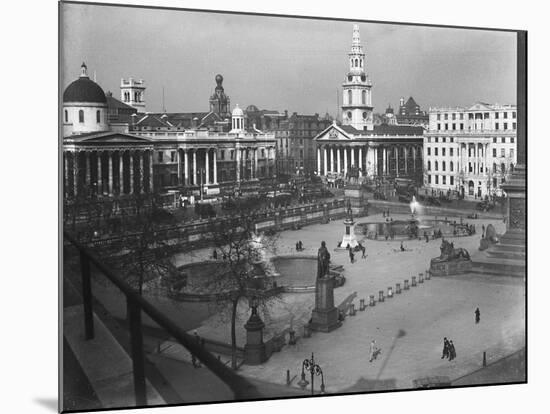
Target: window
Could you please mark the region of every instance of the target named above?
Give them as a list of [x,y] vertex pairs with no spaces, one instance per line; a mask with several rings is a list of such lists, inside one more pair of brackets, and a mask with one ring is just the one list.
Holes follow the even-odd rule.
[[[366,92],[364,89],[362,92],[362,104],[366,104]],[[363,117],[366,118],[365,114],[366,114],[365,112]]]
[[442,148],[442,156],[445,156],[446,154],[446,149],[444,148]]
[[505,157],[505,150],[503,147],[501,150],[501,157]]
[[454,153],[454,149],[451,147],[449,150],[450,154],[448,154],[452,157]]
[[506,112],[503,113],[503,118],[506,119],[509,117],[507,115],[509,114]]
[[505,122],[504,125],[504,130],[507,130],[508,128],[508,123]]
[[83,110],[79,110],[79,121],[80,123],[84,123],[84,112]]
[[515,119],[516,119],[516,112],[512,112],[512,118]]
[[452,119],[453,121],[456,120],[456,115],[454,112],[452,115]]
[[428,144],[429,143],[431,143],[431,139],[429,136],[427,139]]
[[454,138],[452,137],[451,136],[449,142],[453,143],[454,142]]
[[473,171],[472,164],[470,161],[468,164],[468,170],[471,174]]
[[163,153],[164,152],[160,151],[158,153],[158,162],[161,163],[163,162]]
[[102,121],[100,120],[101,114],[100,110],[97,110],[96,113],[96,122],[99,123]]
[[438,131],[441,130],[441,124],[438,123],[437,125],[437,129]]
[[438,148],[436,148],[438,147],[434,148],[435,154],[433,155],[438,156]]
[[516,122],[513,122],[512,125],[512,129],[515,130],[516,130]]
[[497,111],[495,114],[495,119],[499,119],[499,114]]
[[226,151],[222,150],[220,152],[220,160],[224,160],[225,156],[225,152]]
[[230,150],[230,160],[233,160],[234,158],[234,150]]
[[493,157],[497,157],[497,149],[495,148],[493,148]]
[[265,149],[261,149],[261,158],[265,158]]
[[444,115],[444,120],[448,120],[448,115],[446,112]]
[[514,143],[515,142],[515,138],[513,137],[510,138],[511,141],[509,142]]
[[437,115],[437,119],[438,121],[441,120],[441,114],[438,113]]
[[448,123],[445,123],[445,130],[448,130]]
[[462,120],[464,119],[464,114],[462,113],[460,113],[460,115],[459,119]]
[[435,142],[438,143],[438,137],[435,137]]
[[[352,91],[350,90],[348,90],[348,104],[350,104],[351,106],[352,100]],[[351,119],[350,113],[348,113],[348,117],[350,117]]]
[[66,124],[68,121],[68,111],[66,110],[64,110],[64,117]]
[[451,186],[454,185],[454,177],[452,176],[450,176],[450,184]]
[[450,161],[450,171],[453,172],[454,170],[454,165],[452,161]]
[[438,161],[435,161],[435,171],[438,171]]
[[474,114],[473,113],[469,113],[468,115],[468,119],[471,120],[475,119],[474,118]]
[[176,162],[176,153],[175,151],[171,151],[170,155],[171,159],[171,162]]
[[501,143],[506,143],[506,138],[505,137],[501,137]]
[[462,123],[460,123],[460,130],[463,130],[464,128],[464,124]]
[[444,174],[442,177],[442,184],[445,185],[446,185],[446,177]]
[[431,175],[428,175],[428,183],[431,184]]
[[493,172],[496,173],[497,171],[497,165],[494,161],[493,166]]
[[444,160],[442,163],[442,171],[445,171],[446,169],[446,164]]
[[495,137],[493,137],[493,143],[497,143],[497,138]]
[[497,121],[495,124],[495,130],[499,130],[499,124]]
[[427,166],[428,171],[432,170],[431,169],[431,161],[428,161]]
[[456,125],[454,122],[452,125],[452,130],[456,130]]
[[429,146],[427,149],[427,155],[430,156],[431,154],[431,149]]
[[484,113],[483,115],[484,119],[489,119],[489,113]]
[[439,179],[438,181],[439,176],[437,175],[435,175],[435,184],[439,184]]

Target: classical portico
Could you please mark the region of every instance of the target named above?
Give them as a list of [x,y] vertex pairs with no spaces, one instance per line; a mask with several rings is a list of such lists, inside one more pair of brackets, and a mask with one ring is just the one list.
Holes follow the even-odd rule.
[[422,175],[422,129],[414,127],[396,127],[376,128],[372,131],[360,131],[350,126],[339,126],[334,123],[315,138],[317,146],[317,175],[322,176],[329,176],[342,179],[352,176],[373,178],[390,177],[403,177],[421,179]]
[[70,198],[76,198],[94,196],[114,196],[149,193],[153,193],[153,146],[151,141],[145,138],[119,133],[107,132],[105,133],[95,133],[69,136],[64,138],[63,153],[63,185],[65,197]]

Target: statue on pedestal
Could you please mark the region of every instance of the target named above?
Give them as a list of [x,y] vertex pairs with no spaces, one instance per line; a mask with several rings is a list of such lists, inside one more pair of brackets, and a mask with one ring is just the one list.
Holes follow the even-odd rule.
[[328,275],[330,260],[330,254],[327,249],[325,241],[321,241],[321,246],[318,250],[317,263],[318,267],[317,268],[317,278],[323,278]]

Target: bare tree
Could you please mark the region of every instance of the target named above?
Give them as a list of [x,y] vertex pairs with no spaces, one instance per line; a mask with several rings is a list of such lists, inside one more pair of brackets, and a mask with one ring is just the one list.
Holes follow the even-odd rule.
[[254,216],[240,213],[212,222],[210,228],[210,235],[221,259],[223,268],[211,283],[210,290],[219,293],[219,305],[229,312],[231,325],[232,369],[237,369],[236,351],[237,347],[236,332],[237,309],[240,301],[247,300],[254,303],[265,311],[268,311],[269,303],[280,298],[279,293],[266,257],[268,252],[274,252],[275,246],[275,236],[258,235],[255,231]]

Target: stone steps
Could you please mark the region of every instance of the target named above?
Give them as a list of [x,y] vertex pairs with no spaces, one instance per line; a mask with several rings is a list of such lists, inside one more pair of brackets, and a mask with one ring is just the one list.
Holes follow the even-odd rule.
[[487,250],[486,253],[488,257],[496,258],[509,259],[525,261],[526,257],[525,253],[526,252],[495,249],[493,250]]
[[495,245],[494,245],[490,248],[493,250],[501,251],[518,252],[525,253],[526,249],[526,245],[512,244],[504,244],[500,243]]

